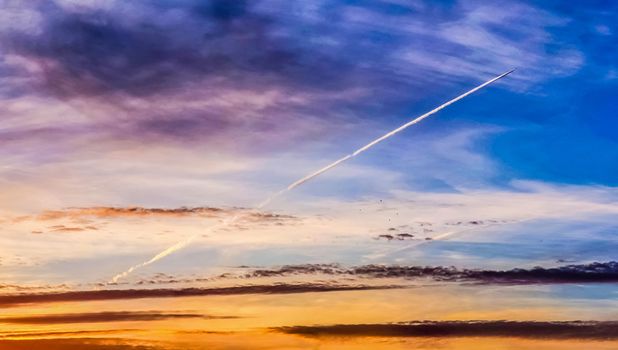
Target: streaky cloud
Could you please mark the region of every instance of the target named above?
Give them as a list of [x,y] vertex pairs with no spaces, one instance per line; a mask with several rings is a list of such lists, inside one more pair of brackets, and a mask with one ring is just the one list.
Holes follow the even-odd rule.
[[246,219],[270,221],[276,221],[295,218],[294,216],[281,214],[250,211],[246,208],[236,207],[231,208],[211,207],[189,207],[167,208],[143,207],[134,206],[128,207],[102,207],[95,207],[69,208],[62,210],[47,210],[36,216],[36,220],[51,220],[67,218],[91,217],[102,218],[129,217],[183,217],[187,216],[210,217],[219,217],[227,215],[233,215],[247,211],[249,212],[242,216]]
[[611,261],[577,265],[569,265],[548,268],[536,267],[529,269],[516,268],[508,270],[467,269],[458,269],[454,267],[434,266],[368,265],[349,267],[345,267],[335,264],[286,265],[275,269],[257,269],[244,275],[245,278],[274,277],[307,274],[344,275],[374,278],[404,278],[408,279],[423,278],[429,278],[440,281],[457,282],[471,282],[489,284],[543,284],[566,283],[613,283],[618,282],[618,262]]
[[0,317],[0,323],[13,324],[63,324],[86,323],[121,322],[136,321],[154,321],[174,319],[226,319],[237,318],[233,316],[217,316],[192,313],[168,313],[157,311],[110,311],[108,312],[73,313],[63,314],[52,314],[6,317]]
[[[48,350],[164,350],[164,347],[139,344],[132,340],[126,339],[116,339],[118,340],[89,338],[88,336],[102,336],[105,332],[87,331],[82,332],[72,332],[75,334],[70,334],[70,332],[53,332],[34,334],[31,336],[39,336],[44,339],[1,340],[0,344],[0,348],[4,349],[19,350],[43,349]],[[63,337],[76,337],[83,336],[84,338],[61,339]]]
[[271,329],[277,332],[316,337],[339,337],[343,336],[356,337],[372,336],[377,337],[510,337],[540,339],[577,339],[600,340],[613,340],[618,339],[618,321],[558,321],[554,322],[534,321],[511,321],[499,320],[497,321],[415,321],[407,323],[367,324],[349,324],[281,327]]
[[284,284],[256,285],[210,288],[159,289],[144,289],[90,290],[62,292],[0,295],[0,308],[25,304],[71,302],[106,300],[121,300],[151,298],[168,298],[196,296],[237,295],[260,294],[288,294],[322,292],[340,291],[373,290],[401,288],[401,286],[390,285],[386,286],[351,285],[317,283],[306,283],[302,284]]

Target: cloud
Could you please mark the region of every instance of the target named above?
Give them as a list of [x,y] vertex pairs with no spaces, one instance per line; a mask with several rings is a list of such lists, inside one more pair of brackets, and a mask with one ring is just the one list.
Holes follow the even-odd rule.
[[216,316],[188,313],[168,313],[156,311],[121,311],[117,312],[76,313],[66,314],[54,314],[5,317],[0,317],[0,323],[11,324],[61,324],[84,323],[121,322],[140,321],[154,321],[174,319],[225,319],[236,318],[233,316]]
[[[67,233],[74,232],[80,232],[88,230],[96,230],[97,228],[93,226],[83,227],[69,227],[62,225],[55,225],[48,228],[52,230],[52,232],[69,232]],[[40,234],[44,232],[40,231],[32,231],[32,233],[36,234]]]
[[[129,340],[124,340],[96,339],[88,338],[78,339],[54,339],[18,340],[0,340],[0,349],[5,350],[28,350],[35,349],[58,350],[150,350],[163,349],[163,347],[146,345]],[[105,334],[105,331],[101,332],[93,331],[62,332],[32,333],[32,336],[50,337],[55,336],[86,336],[90,335],[95,336]]]
[[358,337],[370,336],[387,337],[510,337],[540,339],[578,339],[601,340],[613,340],[618,339],[617,331],[618,321],[566,321],[554,322],[520,321],[414,321],[407,323],[330,325],[320,326],[296,326],[273,328],[277,332],[307,336],[324,336],[339,337],[343,336]]
[[[45,83],[56,94],[70,97],[76,95],[96,95],[120,92],[138,96],[149,95],[159,91],[210,77],[251,81],[244,74],[258,73],[279,76],[292,75],[299,65],[295,53],[269,32],[271,27],[269,19],[249,10],[247,3],[241,2],[231,5],[218,1],[195,2],[191,5],[118,5],[111,8],[80,9],[59,6],[54,2],[39,4],[34,9],[46,13],[39,32],[14,34],[10,41],[15,52],[42,64]],[[162,16],[158,22],[148,21],[148,16],[155,13]],[[126,17],[119,16],[123,11]]]
[[357,276],[371,278],[405,278],[409,279],[424,278],[430,278],[440,281],[463,282],[472,282],[490,284],[540,284],[563,283],[591,283],[618,282],[618,262],[612,262],[577,265],[569,265],[552,268],[537,267],[530,269],[491,270],[475,269],[458,269],[454,267],[447,267],[380,265],[367,265],[346,268],[336,264],[323,264],[289,265],[276,269],[257,269],[245,275],[244,278],[274,277],[310,274],[318,274],[342,276]]
[[92,207],[90,208],[71,208],[64,210],[55,210],[45,211],[36,217],[39,220],[52,220],[64,218],[94,217],[99,218],[126,217],[143,217],[150,216],[154,217],[161,216],[179,217],[186,216],[198,216],[215,217],[224,212],[224,209],[211,207],[192,207],[170,208],[155,208],[133,207]]
[[[213,0],[170,3],[121,3],[80,5],[55,2],[37,2],[33,5],[16,6],[11,26],[4,27],[5,37],[15,53],[39,64],[46,86],[61,96],[112,94],[118,92],[135,96],[144,96],[204,81],[221,86],[231,81],[236,87],[280,86],[328,89],[346,87],[375,78],[381,85],[403,83],[392,75],[394,71],[419,78],[432,78],[437,74],[452,78],[475,78],[483,74],[494,74],[514,66],[524,66],[529,69],[528,78],[540,75],[540,60],[550,60],[556,71],[569,75],[582,63],[577,49],[569,48],[556,52],[546,52],[543,45],[551,45],[556,40],[546,28],[565,26],[569,20],[523,3],[483,4],[473,1],[460,1],[449,5],[425,3],[421,6],[400,6],[396,12],[383,3],[361,6],[338,1],[323,0],[311,5],[288,3],[272,0],[228,2]],[[329,73],[337,79],[323,80]],[[149,20],[157,15],[158,21]]]
[[397,234],[381,234],[374,238],[379,239],[384,239],[388,241],[395,240],[400,240],[400,241],[413,239],[414,235],[413,234],[405,233],[399,233]]
[[[252,137],[246,142],[273,142],[273,138],[262,139],[260,133],[278,134],[277,138],[288,139],[284,133],[310,135],[317,131],[311,124],[315,112],[325,112],[341,94],[356,89],[358,84],[347,82],[346,76],[356,66],[343,63],[333,55],[328,56],[304,47],[299,38],[282,36],[276,20],[285,13],[274,16],[256,11],[252,2],[231,3],[214,0],[173,3],[115,3],[109,6],[74,6],[52,2],[16,5],[15,12],[36,13],[39,19],[35,29],[17,25],[4,30],[0,38],[12,56],[19,58],[18,64],[37,68],[22,74],[39,83],[31,86],[32,91],[19,96],[38,95],[60,97],[81,113],[89,117],[85,133],[128,139],[136,138],[153,143],[163,140],[182,143],[203,141],[205,134],[210,143],[226,143],[227,137],[235,134],[238,138],[232,148],[242,146],[238,141]],[[70,125],[35,128],[43,138],[52,138]],[[335,75],[339,79],[322,79]],[[14,65],[8,68],[20,72]]]
[[[279,266],[293,264],[336,262],[351,266],[374,264],[426,265],[474,268],[507,269],[516,267],[549,266],[559,259],[567,259],[576,263],[614,260],[610,250],[614,245],[608,232],[614,231],[616,210],[614,189],[600,186],[555,186],[532,182],[518,183],[513,190],[468,190],[464,188],[457,192],[413,192],[395,191],[378,196],[347,199],[341,198],[337,186],[357,175],[348,168],[312,187],[294,194],[275,206],[270,214],[294,216],[294,218],[255,218],[255,222],[243,222],[242,226],[205,234],[204,230],[235,210],[247,210],[216,206],[187,206],[187,208],[221,208],[220,217],[210,218],[182,210],[178,215],[147,211],[152,208],[179,209],[183,207],[140,206],[138,211],[131,206],[104,206],[121,210],[89,210],[96,207],[83,206],[85,217],[78,208],[58,211],[49,217],[68,215],[55,220],[36,220],[41,212],[29,213],[29,219],[10,224],[0,241],[6,250],[2,258],[3,266],[19,272],[22,279],[11,284],[27,284],[31,281],[41,281],[37,276],[57,276],[50,284],[85,282],[80,276],[90,276],[91,280],[106,280],[122,269],[174,243],[177,239],[195,234],[203,234],[198,245],[173,260],[173,264],[158,265],[144,273],[164,272],[178,279],[190,278],[190,274],[209,277],[228,271],[228,266]],[[57,225],[85,228],[90,225],[99,229],[74,233],[55,233],[48,227]],[[412,239],[387,241],[373,239],[380,234],[398,234],[413,233]],[[331,197],[333,192],[320,193],[326,186],[332,186],[336,197]],[[35,235],[32,231],[53,232]],[[434,239],[425,243],[425,237]],[[203,264],[194,264],[198,258]]]
[[28,337],[50,337],[73,336],[86,336],[105,335],[109,335],[133,331],[136,331],[136,329],[111,329],[109,330],[94,330],[72,331],[51,331],[47,332],[39,331],[8,331],[0,332],[0,339],[6,339]]
[[[11,219],[14,222],[21,222],[29,220],[42,221],[54,221],[66,219],[73,223],[87,223],[91,225],[81,226],[52,225],[47,228],[53,232],[77,232],[98,230],[97,226],[92,223],[92,219],[111,219],[134,218],[141,219],[164,218],[183,218],[187,217],[210,218],[222,218],[242,212],[246,212],[234,227],[238,229],[246,229],[245,225],[252,224],[274,224],[281,226],[299,221],[299,218],[291,215],[252,211],[246,208],[189,207],[171,208],[120,207],[92,207],[88,208],[72,208],[61,210],[48,210],[34,216],[23,216]],[[44,230],[35,230],[31,232],[39,234]]]
[[554,37],[547,28],[566,26],[569,22],[569,18],[559,17],[542,9],[533,7],[522,2],[496,3],[492,4],[473,1],[459,1],[455,7],[462,15],[451,21],[412,27],[411,29],[432,38],[438,42],[436,52],[428,52],[409,48],[405,54],[405,62],[423,67],[439,76],[463,76],[490,72],[505,66],[522,68],[522,72],[505,84],[521,87],[552,75],[570,75],[578,71],[584,61],[583,55],[575,46],[563,45],[556,49],[556,55],[547,55],[545,46],[554,46],[558,38]]
[[365,290],[397,288],[397,286],[382,286],[348,285],[315,283],[295,284],[251,285],[242,286],[211,288],[158,289],[100,290],[76,291],[49,293],[43,293],[0,295],[0,306],[6,307],[25,304],[104,300],[118,300],[152,298],[168,298],[194,296],[227,295],[264,294],[287,294],[319,292]]
[[[53,95],[66,101],[89,121],[78,125],[68,122],[11,131],[12,138],[22,140],[21,133],[38,133],[38,139],[57,139],[75,127],[83,133],[127,139],[136,138],[151,144],[163,141],[187,143],[217,142],[252,152],[264,147],[283,146],[304,136],[306,140],[333,134],[328,129],[333,123],[352,124],[368,115],[369,108],[378,109],[378,114],[390,114],[422,96],[420,87],[430,83],[437,88],[450,84],[477,82],[514,66],[525,67],[513,83],[518,89],[553,75],[568,75],[576,72],[583,59],[577,49],[564,45],[550,52],[545,47],[559,45],[546,27],[562,27],[569,21],[528,5],[514,2],[498,5],[462,1],[447,5],[426,3],[418,7],[403,6],[395,12],[383,3],[361,5],[325,0],[309,5],[268,0],[231,2],[190,0],[178,2],[82,4],[40,1],[10,5],[9,24],[0,29],[0,37],[9,57],[4,68],[21,79],[13,84],[13,97]],[[229,137],[234,135],[235,145],[229,145]]]
[[[48,204],[47,208],[95,205],[199,205],[201,198],[223,198],[223,202],[247,206],[246,198],[277,181],[273,172],[291,159],[278,156],[287,152],[302,160],[288,171],[313,166],[328,154],[375,132],[419,101],[438,96],[437,91],[460,91],[458,84],[469,86],[512,65],[513,57],[524,60],[527,66],[543,63],[569,72],[565,53],[543,50],[557,41],[547,26],[562,26],[567,21],[525,4],[507,2],[499,6],[469,1],[396,5],[379,2],[362,4],[339,1],[322,1],[306,4],[269,0],[232,2],[187,0],[179,2],[97,2],[52,1],[10,2],[0,28],[3,56],[0,69],[13,77],[0,106],[0,114],[8,121],[0,136],[6,168],[2,168],[2,184],[10,190],[2,194],[3,201],[19,207]],[[470,171],[456,173],[471,183],[495,175],[494,163],[452,146],[409,171],[413,158],[401,162],[404,172],[389,175],[401,183],[446,182],[454,167],[467,166]],[[254,166],[255,156],[278,151],[274,168]],[[547,79],[549,75],[527,67],[526,83]],[[426,59],[416,65],[409,56],[426,55]],[[458,29],[478,40],[464,42]],[[311,150],[319,152],[306,159]],[[498,18],[509,25],[500,26]]]

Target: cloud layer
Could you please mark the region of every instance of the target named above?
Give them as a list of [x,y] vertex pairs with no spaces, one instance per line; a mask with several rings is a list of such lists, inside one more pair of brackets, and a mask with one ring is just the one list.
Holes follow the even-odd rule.
[[0,295],[0,305],[5,307],[15,305],[38,303],[70,302],[104,300],[120,300],[150,298],[166,298],[196,296],[227,295],[264,294],[283,294],[340,291],[383,289],[395,288],[395,286],[340,285],[342,284],[307,283],[305,284],[284,284],[262,285],[251,285],[230,287],[208,288],[162,289],[139,289],[117,290],[98,290],[24,294]]
[[540,339],[579,339],[612,340],[618,339],[618,322],[612,321],[605,322],[589,321],[544,322],[526,321],[415,321],[417,322],[390,324],[363,324],[316,326],[297,326],[276,328],[275,330],[284,333],[308,336],[322,336],[339,337],[343,336],[358,337],[372,336],[385,337],[510,337]]
[[192,313],[173,313],[154,311],[112,311],[108,312],[74,313],[66,314],[51,314],[27,316],[4,317],[0,317],[0,323],[11,324],[63,324],[86,323],[121,322],[142,321],[154,321],[180,319],[226,319],[235,318],[232,316],[215,316]]
[[[179,217],[194,216],[210,218],[218,218],[232,215],[244,211],[251,211],[251,209],[243,208],[192,207],[168,208],[123,207],[94,207],[90,208],[72,208],[64,210],[45,211],[34,218],[41,221],[49,220],[64,219],[66,218],[75,220],[87,218],[139,218],[150,217],[154,218],[161,217]],[[295,216],[254,211],[243,215],[244,221],[255,222],[263,221],[266,222],[272,221],[276,222],[295,219]],[[27,220],[27,217],[20,217],[15,220]]]
[[[37,1],[6,5],[7,23],[0,28],[0,37],[6,56],[0,67],[9,73],[7,114],[58,104],[51,97],[64,101],[72,108],[52,119],[65,119],[21,124],[8,130],[5,140],[22,142],[35,136],[40,140],[62,139],[77,132],[90,138],[135,139],[145,143],[175,142],[208,143],[254,153],[262,148],[287,146],[301,136],[311,139],[335,134],[330,126],[337,125],[346,128],[365,119],[372,110],[384,114],[392,113],[421,96],[419,86],[432,85],[441,86],[477,82],[513,67],[526,67],[510,88],[521,89],[550,75],[571,75],[581,67],[583,56],[575,47],[559,44],[550,29],[564,27],[570,21],[524,3],[511,3],[501,6],[465,1],[452,4],[424,3],[399,4],[385,1],[366,6],[331,0],[321,0],[309,5],[270,0],[230,2],[219,0],[131,3],[116,1],[101,4],[66,1]],[[233,146],[226,138],[236,137]]]
[[568,265],[560,267],[550,268],[537,267],[530,269],[491,270],[471,269],[459,269],[455,267],[404,266],[370,265],[346,268],[338,265],[327,264],[321,265],[290,265],[275,269],[257,269],[243,277],[247,278],[285,276],[309,274],[317,274],[343,276],[356,276],[372,278],[431,278],[439,281],[474,282],[492,284],[536,284],[565,283],[589,283],[618,282],[618,262],[596,263],[578,265]]

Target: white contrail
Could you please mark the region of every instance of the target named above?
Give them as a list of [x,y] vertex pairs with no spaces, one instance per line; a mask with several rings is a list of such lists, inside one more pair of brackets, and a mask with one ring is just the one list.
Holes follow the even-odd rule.
[[[348,160],[366,151],[377,144],[387,139],[443,109],[511,73],[516,69],[512,69],[470,90],[424,114],[408,122],[363,146],[355,151],[308,175],[292,183],[285,188],[275,193],[256,206],[255,209],[259,210],[270,204],[274,199],[314,178]],[[173,245],[159,253],[147,261],[131,267],[127,270],[115,276],[111,279],[110,283],[115,283],[119,280],[127,276],[137,269],[151,264],[185,247],[202,234],[202,233],[191,236]],[[229,225],[250,214],[248,211],[247,213],[236,214],[231,218],[209,228],[208,231]]]

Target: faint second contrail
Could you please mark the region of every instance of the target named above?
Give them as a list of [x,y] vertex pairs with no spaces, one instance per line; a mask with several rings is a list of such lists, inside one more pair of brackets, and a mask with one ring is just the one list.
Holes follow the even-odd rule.
[[[270,204],[274,199],[314,178],[348,160],[366,151],[377,144],[387,139],[458,101],[513,72],[516,69],[512,69],[470,90],[424,114],[406,123],[361,147],[355,151],[304,177],[292,183],[285,188],[267,198],[254,208],[258,210],[263,208]],[[115,283],[140,268],[151,264],[185,247],[193,241],[203,233],[199,233],[191,236],[171,246],[144,262],[131,267],[127,270],[113,277],[109,283]],[[216,225],[209,227],[209,231],[227,226],[249,215],[250,211],[245,213],[235,214],[234,216]]]

